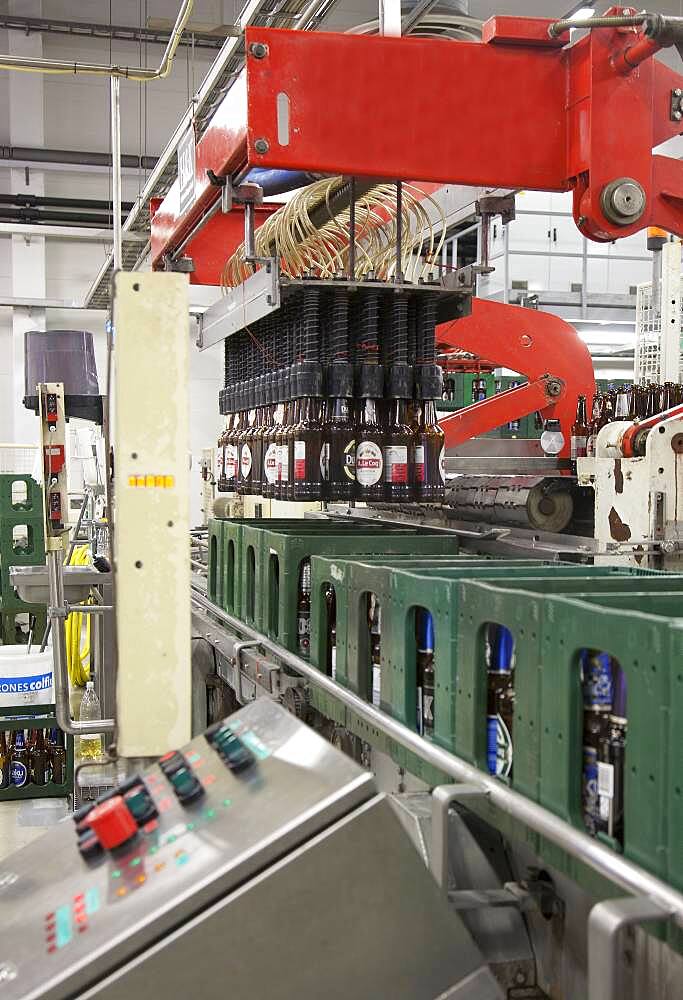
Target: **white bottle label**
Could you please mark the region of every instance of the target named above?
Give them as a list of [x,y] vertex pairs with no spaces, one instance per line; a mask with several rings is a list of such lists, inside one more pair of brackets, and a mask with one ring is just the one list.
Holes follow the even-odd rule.
[[305,479],[306,455],[306,445],[305,441],[300,441],[296,440],[294,444],[294,479],[300,481]]
[[381,697],[381,667],[377,665],[373,665],[372,670],[372,702],[375,707],[380,707]]
[[414,450],[415,474],[416,482],[420,483],[425,481],[425,450],[423,445],[417,445]]
[[252,457],[251,450],[248,444],[243,444],[241,451],[241,472],[242,478],[246,479],[250,476],[252,468]]
[[408,450],[406,445],[391,445],[384,448],[385,476],[385,482],[393,484],[400,484],[407,483],[407,474]]
[[223,479],[224,469],[224,451],[223,447],[218,447],[216,452],[215,475],[216,481]]
[[587,453],[587,438],[583,436],[572,435],[570,443],[571,453],[571,459],[574,460],[580,457],[585,457]]
[[320,467],[321,477],[323,481],[329,481],[329,461],[330,447],[329,443],[323,443],[320,452]]
[[226,479],[231,480],[236,478],[237,472],[237,449],[234,444],[226,445],[225,452],[225,473]]
[[278,481],[282,483],[287,483],[289,479],[288,475],[289,471],[288,461],[289,457],[289,449],[288,445],[280,445],[278,451]]
[[439,456],[439,473],[442,481],[445,485],[446,479],[445,451],[445,447],[442,447]]
[[272,442],[266,450],[264,458],[264,472],[266,480],[269,484],[275,483],[277,479],[277,457],[278,447]]
[[374,441],[362,441],[356,449],[356,478],[361,486],[374,486],[382,479],[383,465],[383,458],[381,449]]

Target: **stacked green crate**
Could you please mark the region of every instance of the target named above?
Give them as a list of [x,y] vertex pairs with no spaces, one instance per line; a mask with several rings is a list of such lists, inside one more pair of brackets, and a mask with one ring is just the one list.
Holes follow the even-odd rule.
[[26,641],[26,626],[29,616],[34,615],[36,619],[35,633],[42,636],[46,626],[46,605],[32,605],[20,600],[10,583],[9,574],[11,566],[44,565],[45,559],[42,497],[41,486],[30,476],[21,474],[1,474],[0,479],[0,642],[5,645]]
[[[66,734],[64,748],[65,760],[63,768],[62,780],[56,780],[56,773],[51,768],[49,774],[50,780],[36,785],[29,763],[26,783],[19,787],[13,783],[8,784],[0,779],[0,802],[19,799],[50,798],[66,797],[72,795],[74,786],[74,738]],[[0,708],[0,729],[9,743],[10,735],[19,730],[28,731],[32,729],[43,730],[46,738],[50,730],[59,728],[55,714],[53,705],[28,706],[24,705],[7,708]]]

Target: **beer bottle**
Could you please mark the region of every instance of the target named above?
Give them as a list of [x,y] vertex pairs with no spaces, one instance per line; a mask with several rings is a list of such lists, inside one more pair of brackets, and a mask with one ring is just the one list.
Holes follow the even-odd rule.
[[11,783],[19,788],[24,786],[30,781],[30,766],[29,751],[27,747],[23,730],[16,730],[13,750],[11,756]]
[[406,398],[395,398],[390,401],[388,423],[383,452],[385,486],[386,490],[385,499],[395,502],[410,502],[415,498],[414,447],[413,432],[408,423],[407,402]]
[[384,457],[383,453],[384,437],[383,429],[381,425],[377,399],[367,397],[360,400],[355,466],[357,483],[357,498],[362,501],[380,501],[385,499],[384,468]]
[[255,428],[256,417],[254,408],[251,408],[246,411],[246,426],[244,431],[240,437],[240,492],[246,495],[252,493],[253,459],[253,436]]
[[276,499],[287,500],[290,486],[290,455],[291,449],[290,440],[296,414],[296,406],[294,400],[286,399],[283,401],[282,422],[278,430],[275,441],[276,448],[277,471],[274,495]]
[[[226,427],[218,438],[216,454],[216,464],[215,473],[216,487],[218,492],[226,492],[225,463],[226,438],[228,433],[228,427]],[[228,424],[230,419],[228,416]]]
[[325,589],[325,601],[327,616],[326,670],[327,675],[335,679],[336,677],[336,592],[333,586],[328,584]]
[[[263,435],[263,456],[264,474],[262,484],[262,496],[269,498],[274,497],[277,480],[277,435],[281,426],[283,409],[281,403],[275,401],[270,408],[266,430]],[[274,378],[274,387],[277,382]]]
[[48,784],[51,780],[52,776],[51,755],[45,743],[45,734],[43,729],[37,730],[35,742],[30,751],[30,771],[32,780],[34,784],[39,786]]
[[611,660],[613,700],[600,740],[599,760],[597,766],[597,782],[599,815],[608,835],[623,843],[624,803],[624,770],[627,722],[626,713],[626,678],[624,673],[615,661]]
[[593,398],[592,413],[589,434],[587,440],[586,452],[587,456],[592,457],[595,455],[595,447],[597,435],[602,425],[601,421],[604,405],[604,399],[602,395],[598,393]]
[[304,659],[310,659],[311,608],[311,571],[310,560],[306,559],[301,562],[297,606],[297,654]]
[[417,640],[417,729],[420,735],[432,736],[434,729],[434,627],[433,618],[430,612],[425,610],[419,610],[417,614],[418,635]]
[[260,495],[262,490],[262,470],[263,464],[262,455],[263,439],[262,434],[264,419],[263,407],[260,405],[261,401],[258,397],[255,412],[254,426],[251,438],[252,456],[251,493],[255,495]]
[[487,386],[486,379],[482,377],[475,377],[472,381],[472,403],[478,402],[487,398]]
[[619,389],[616,394],[614,414],[614,420],[621,421],[630,420],[630,414],[629,391],[627,386],[623,385]]
[[376,707],[380,707],[381,699],[381,606],[374,593],[369,593],[368,598],[368,624],[370,636],[371,679],[372,702]]
[[433,399],[425,399],[420,407],[418,427],[414,435],[414,450],[416,497],[417,502],[440,502],[444,499],[445,479],[445,460],[444,433],[438,422],[435,405]]
[[583,736],[582,809],[584,824],[588,832],[594,836],[599,832],[607,830],[607,825],[601,814],[598,787],[600,750],[606,733],[608,714],[612,706],[612,684],[611,661],[609,655],[593,649],[582,649],[580,656],[581,677],[584,711]]
[[329,416],[324,428],[324,434],[320,458],[320,467],[325,487],[325,495],[327,500],[351,500],[355,497],[356,483],[356,446],[353,416],[353,400],[347,396],[331,398]]
[[237,454],[235,440],[238,432],[239,416],[236,412],[228,415],[228,423],[225,434],[224,441],[224,477],[225,481],[224,492],[234,492],[237,487]]
[[[509,432],[516,433],[520,430],[520,419],[516,419],[509,422],[508,421],[507,428]],[[514,380],[510,382],[509,389],[513,389],[518,387],[521,383]],[[496,389],[496,392],[502,391],[502,387]],[[498,387],[501,383],[497,383]]]
[[586,397],[583,395],[579,395],[577,405],[576,418],[574,423],[571,428],[571,460],[575,462],[577,458],[586,456],[587,452],[587,446],[588,432],[586,406]]
[[319,397],[307,396],[299,403],[300,418],[293,428],[293,482],[293,499],[297,501],[318,500],[322,498],[322,478],[320,464],[320,457],[323,446],[323,429],[321,421],[321,401]]
[[11,757],[7,742],[5,731],[0,731],[0,789],[7,788],[11,782]]
[[64,745],[64,735],[61,730],[55,728],[50,731],[49,749],[51,758],[52,776],[53,783],[61,785],[65,783],[66,779],[66,751]]
[[513,729],[514,691],[513,669],[514,663],[514,640],[512,634],[505,626],[496,625],[491,645],[491,664],[487,678],[487,723],[486,730],[487,762],[489,773],[501,777],[509,777],[512,771],[513,753],[512,733]]

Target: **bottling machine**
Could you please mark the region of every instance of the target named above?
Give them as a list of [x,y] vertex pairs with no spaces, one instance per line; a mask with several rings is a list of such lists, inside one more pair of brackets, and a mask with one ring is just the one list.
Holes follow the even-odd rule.
[[[4,862],[0,890],[12,913],[0,973],[0,990],[13,997],[119,996],[197,989],[204,995],[459,997],[555,998],[683,995],[680,751],[680,577],[648,568],[678,550],[677,508],[659,496],[678,472],[677,414],[665,414],[646,427],[610,423],[577,471],[586,497],[595,488],[597,543],[547,531],[518,540],[508,528],[447,527],[449,451],[507,420],[540,410],[553,439],[531,482],[492,502],[494,520],[562,524],[567,512],[571,428],[578,397],[593,394],[592,360],[572,328],[557,317],[475,298],[476,267],[442,277],[410,228],[437,185],[451,183],[573,191],[575,224],[589,238],[610,242],[653,223],[683,235],[681,164],[652,150],[681,131],[683,77],[652,57],[681,39],[681,20],[614,7],[569,45],[571,22],[497,16],[477,43],[248,29],[245,64],[152,220],[152,266],[157,273],[114,276],[117,371],[115,572],[119,668],[114,719],[104,719],[132,773],[123,786],[58,832],[60,853],[40,843]],[[208,579],[189,578],[186,442],[187,274],[226,293],[200,318],[199,349],[225,342],[224,435],[218,476],[253,496],[342,502],[318,520],[215,521],[209,527]],[[459,347],[526,376],[527,383],[435,423],[438,349]],[[211,650],[209,666],[192,656],[195,692],[209,673],[243,709],[190,742],[190,639]],[[252,169],[324,176],[289,209],[261,213]],[[64,685],[60,546],[54,541],[50,563],[59,724],[75,733]],[[379,103],[367,128],[367,93],[402,93],[403,101]],[[473,508],[480,483],[455,486]],[[467,79],[467,101],[452,81]],[[504,209],[483,203],[484,218]]]

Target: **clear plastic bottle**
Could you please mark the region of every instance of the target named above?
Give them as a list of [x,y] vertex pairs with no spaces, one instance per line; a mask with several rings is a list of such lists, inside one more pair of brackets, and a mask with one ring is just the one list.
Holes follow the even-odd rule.
[[[87,681],[86,690],[81,702],[79,722],[93,722],[98,721],[102,718],[100,701],[95,691],[93,681]],[[78,754],[82,760],[91,760],[98,759],[102,754],[102,739],[100,734],[93,733],[80,736],[78,742]]]

